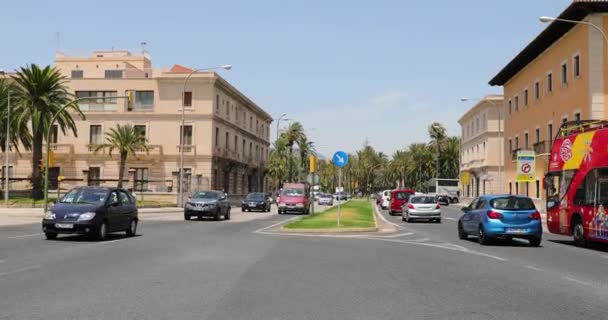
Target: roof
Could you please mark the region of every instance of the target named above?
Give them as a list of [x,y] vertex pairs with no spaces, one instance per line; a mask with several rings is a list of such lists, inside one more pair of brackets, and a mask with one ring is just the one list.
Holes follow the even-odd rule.
[[[489,84],[493,86],[502,86],[522,70],[547,49],[556,42],[577,25],[574,23],[558,21],[554,21],[531,42],[497,74],[490,80]],[[557,18],[577,21],[581,21],[590,14],[608,12],[608,1],[604,0],[577,0],[565,9]]]
[[470,108],[459,118],[458,123],[462,125],[464,120],[468,117],[481,109],[486,107],[488,108],[493,106],[497,107],[501,107],[504,100],[503,95],[487,95]]
[[178,64],[174,64],[170,70],[170,72],[181,73],[189,73],[193,71],[194,70],[187,67]]

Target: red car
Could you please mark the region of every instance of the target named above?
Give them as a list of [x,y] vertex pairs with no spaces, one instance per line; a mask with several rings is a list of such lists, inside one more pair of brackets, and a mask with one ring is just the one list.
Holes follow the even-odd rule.
[[411,189],[402,189],[398,190],[393,190],[391,193],[389,209],[389,214],[392,215],[395,213],[403,213],[403,205],[408,203],[410,197],[415,194],[415,191]]

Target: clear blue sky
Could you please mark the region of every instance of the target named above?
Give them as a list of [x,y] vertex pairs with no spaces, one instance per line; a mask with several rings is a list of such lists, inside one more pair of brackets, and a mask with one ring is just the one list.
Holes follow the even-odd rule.
[[451,134],[459,134],[457,119],[471,105],[459,101],[460,96],[479,97],[489,93],[501,93],[502,89],[487,86],[488,80],[545,27],[537,21],[540,15],[558,15],[571,0],[525,0],[491,1],[484,0],[348,1],[315,0],[299,1],[209,1],[203,0],[139,1],[38,0],[34,1],[10,1],[2,4],[0,68],[10,70],[29,63],[48,64],[52,62],[56,46],[56,33],[60,32],[61,48],[69,52],[87,52],[94,49],[124,48],[137,49],[141,41],[146,41],[156,67],[166,67],[175,63],[201,67],[229,63],[235,69],[221,74],[275,117],[283,113],[303,123],[322,154],[329,156],[337,149],[353,151],[361,147],[366,138],[376,148],[389,154],[414,142],[427,142],[426,127],[434,120],[444,123]]

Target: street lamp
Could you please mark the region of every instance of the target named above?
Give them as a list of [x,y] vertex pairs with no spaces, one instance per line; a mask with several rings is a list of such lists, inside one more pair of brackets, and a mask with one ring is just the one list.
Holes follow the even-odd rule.
[[[8,208],[9,200],[9,152],[10,130],[10,122],[11,100],[10,102],[11,94],[10,86],[7,90],[7,120],[6,124],[7,126],[6,130],[5,151],[5,167],[4,171],[5,179],[5,192],[4,196],[5,204]],[[4,70],[0,69],[0,75],[4,76],[6,74]]]
[[607,45],[608,45],[608,37],[605,32],[601,28],[594,24],[586,21],[581,21],[565,19],[547,16],[542,16],[538,18],[541,23],[550,23],[556,21],[569,23],[576,24],[586,25],[590,26],[598,31],[603,37]]
[[[440,163],[440,158],[439,160],[440,152],[439,141],[436,141],[436,168],[435,179],[439,179]],[[440,129],[440,127],[436,125],[432,125],[432,128],[436,130]]]
[[179,174],[178,197],[177,202],[179,207],[183,207],[183,184],[184,150],[184,137],[185,115],[185,92],[187,84],[189,80],[194,73],[202,72],[220,69],[227,70],[231,70],[233,66],[229,65],[222,65],[220,66],[204,68],[196,68],[191,71],[185,79],[183,85],[181,107],[181,116],[180,139],[180,161]]
[[283,113],[277,120],[276,118],[277,124],[276,139],[278,142],[279,134],[279,126],[281,121],[290,121],[290,119],[285,117],[287,117],[287,114]]

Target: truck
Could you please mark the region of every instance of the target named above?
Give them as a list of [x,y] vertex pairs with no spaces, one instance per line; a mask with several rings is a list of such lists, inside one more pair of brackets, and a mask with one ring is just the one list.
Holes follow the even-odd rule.
[[303,182],[299,182],[297,183],[284,183],[280,193],[280,201],[278,204],[278,213],[283,214],[289,212],[295,212],[305,214],[310,214],[311,197],[310,184]]

